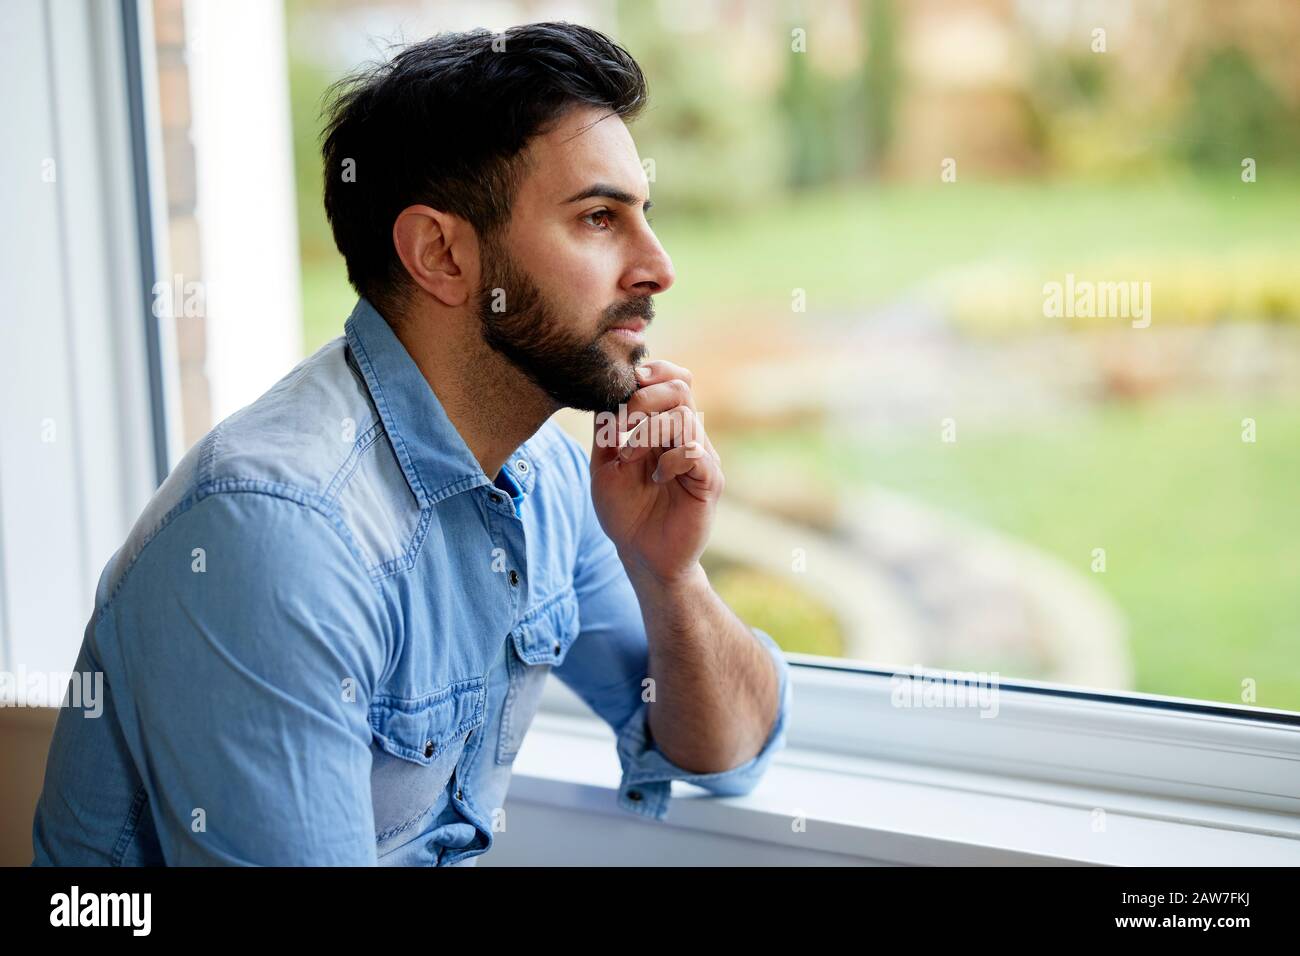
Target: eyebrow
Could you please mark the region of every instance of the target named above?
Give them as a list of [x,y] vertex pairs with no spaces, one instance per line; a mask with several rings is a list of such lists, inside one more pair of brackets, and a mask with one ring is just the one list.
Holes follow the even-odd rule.
[[602,183],[596,183],[563,201],[559,204],[563,205],[590,198],[597,197],[607,198],[631,207],[641,205],[644,211],[649,211],[653,206],[653,202],[649,199],[641,200],[631,193],[608,184]]

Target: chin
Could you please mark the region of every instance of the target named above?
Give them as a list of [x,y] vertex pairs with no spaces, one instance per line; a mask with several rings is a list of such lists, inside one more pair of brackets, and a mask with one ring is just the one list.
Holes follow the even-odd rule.
[[619,348],[614,354],[609,357],[608,372],[611,381],[620,383],[619,387],[625,388],[629,395],[636,390],[639,381],[635,373],[635,367],[643,363],[646,356],[646,348],[642,345],[638,345],[626,350]]
[[612,364],[630,367],[639,363],[646,353],[645,344],[635,344],[614,339],[605,343],[605,352],[610,358]]
[[617,412],[619,408],[627,403],[635,393],[638,387],[637,381],[632,364],[620,365],[610,368],[610,378],[602,401],[592,403],[602,406],[591,410],[600,411]]

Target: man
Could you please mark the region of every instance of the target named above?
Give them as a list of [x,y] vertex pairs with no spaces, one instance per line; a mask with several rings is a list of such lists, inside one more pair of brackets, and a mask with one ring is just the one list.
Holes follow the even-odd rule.
[[[643,362],[653,295],[672,286],[673,265],[646,222],[648,184],[626,125],[645,103],[645,82],[635,60],[599,32],[566,24],[529,24],[496,37],[484,31],[436,36],[337,86],[324,139],[325,207],[359,299],[344,333],[198,442],[167,479],[101,577],[76,669],[105,675],[101,717],[67,706],[60,712],[33,831],[37,864],[472,864],[502,829],[510,770],[551,670],[614,729],[622,774],[617,801],[627,810],[662,820],[675,779],[724,795],[749,792],[782,742],[791,697],[785,660],[770,636],[745,626],[713,592],[699,563],[723,481],[719,460],[696,415],[689,372],[667,361]],[[563,406],[605,413],[620,410],[638,424],[622,447],[600,414],[590,455],[550,419]]]

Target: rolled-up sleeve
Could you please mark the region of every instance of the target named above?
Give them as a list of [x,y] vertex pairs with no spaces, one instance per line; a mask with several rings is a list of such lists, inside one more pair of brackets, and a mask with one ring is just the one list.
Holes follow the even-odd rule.
[[686,781],[719,796],[736,796],[751,792],[764,774],[774,753],[784,747],[792,697],[788,662],[772,636],[751,625],[750,630],[769,653],[778,674],[778,712],[761,750],[749,761],[728,770],[703,774],[689,772],[667,758],[652,741],[648,721],[648,640],[635,592],[613,545],[600,526],[591,503],[586,459],[582,456],[585,508],[579,552],[574,575],[574,585],[579,603],[580,635],[555,674],[613,729],[622,775],[618,793],[618,804],[630,812],[663,821],[669,809],[672,781]]
[[751,792],[764,774],[773,754],[783,747],[791,699],[788,664],[781,649],[769,635],[759,629],[749,628],[766,648],[773,659],[779,676],[779,707],[774,724],[760,752],[747,762],[729,770],[697,775],[685,770],[664,756],[648,738],[648,704],[643,701],[618,733],[617,747],[623,774],[618,801],[625,809],[661,820],[666,816],[671,794],[671,781],[679,780],[700,786],[716,795],[737,796]]

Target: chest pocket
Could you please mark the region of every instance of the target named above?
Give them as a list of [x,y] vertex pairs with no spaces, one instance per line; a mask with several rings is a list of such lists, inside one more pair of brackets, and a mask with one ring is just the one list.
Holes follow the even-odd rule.
[[529,612],[507,638],[506,657],[509,683],[502,711],[496,758],[497,764],[509,764],[513,761],[536,712],[547,677],[553,667],[562,664],[580,629],[578,603],[574,591],[570,588],[546,600]]
[[369,717],[372,730],[372,796],[377,840],[382,842],[411,827],[437,802],[467,748],[479,745],[473,738],[486,719],[486,678],[477,678],[451,684],[430,695],[414,698],[380,695],[371,700]]

